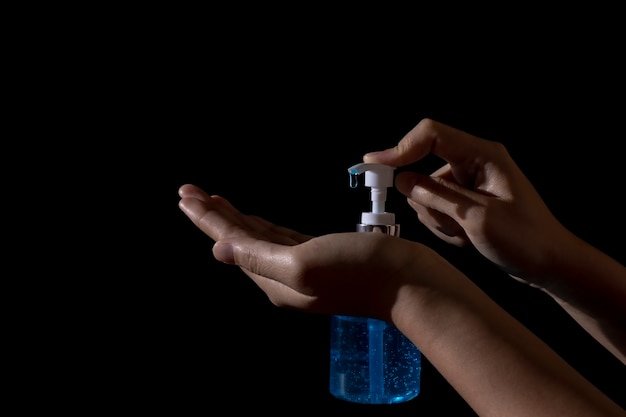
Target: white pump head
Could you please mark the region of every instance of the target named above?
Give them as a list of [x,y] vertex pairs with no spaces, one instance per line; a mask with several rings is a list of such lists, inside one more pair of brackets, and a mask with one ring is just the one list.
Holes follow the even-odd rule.
[[382,164],[368,163],[359,163],[347,169],[352,179],[351,186],[356,187],[357,183],[353,180],[360,174],[365,173],[365,186],[371,187],[371,192],[372,212],[363,212],[361,216],[361,223],[371,225],[394,225],[396,216],[392,213],[385,212],[385,205],[387,193],[387,188],[393,186],[394,174],[394,167]]

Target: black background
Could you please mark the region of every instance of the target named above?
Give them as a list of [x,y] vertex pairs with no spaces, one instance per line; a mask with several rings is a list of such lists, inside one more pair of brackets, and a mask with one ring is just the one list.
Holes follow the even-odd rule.
[[[347,167],[361,161],[363,153],[392,146],[421,119],[427,116],[479,136],[503,142],[559,219],[576,234],[623,262],[623,168],[624,72],[614,48],[616,35],[606,26],[593,37],[575,25],[553,37],[540,36],[532,42],[524,35],[503,41],[495,31],[471,40],[459,33],[445,46],[432,44],[440,35],[398,34],[398,41],[380,38],[381,30],[365,24],[359,33],[341,29],[343,21],[307,25],[296,19],[279,28],[261,19],[251,28],[252,12],[241,22],[232,13],[225,24],[219,14],[204,14],[207,20],[192,18],[193,12],[171,15],[162,9],[157,15],[136,13],[126,22],[102,26],[107,29],[90,43],[84,79],[86,90],[77,94],[79,106],[96,98],[98,105],[85,112],[86,131],[101,140],[101,158],[105,156],[113,194],[97,203],[120,213],[115,229],[115,246],[98,265],[103,276],[90,284],[107,297],[86,331],[92,338],[81,342],[75,351],[94,353],[78,373],[91,382],[80,388],[93,408],[181,415],[260,411],[283,416],[306,412],[352,412],[364,415],[475,415],[424,356],[421,395],[407,403],[388,406],[365,406],[336,400],[328,393],[329,317],[275,308],[241,271],[213,260],[210,241],[178,210],[178,186],[194,182],[208,192],[223,195],[244,212],[258,214],[273,222],[315,235],[353,230],[362,211],[369,209],[368,191],[349,189]],[[471,250],[460,250],[441,243],[418,223],[413,212],[395,191],[390,189],[387,209],[396,213],[403,237],[432,245],[609,396],[625,407],[624,366],[589,337],[545,295],[515,283]],[[429,172],[439,165],[431,158],[406,168]]]

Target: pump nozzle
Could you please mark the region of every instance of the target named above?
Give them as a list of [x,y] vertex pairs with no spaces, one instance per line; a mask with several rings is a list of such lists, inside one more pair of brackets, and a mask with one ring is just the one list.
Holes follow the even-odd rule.
[[387,193],[387,188],[393,186],[393,179],[394,167],[382,164],[368,163],[359,163],[347,169],[352,179],[351,186],[355,187],[359,184],[354,179],[360,174],[365,173],[365,186],[371,187],[371,193],[372,211],[362,213],[361,222],[365,224],[391,225],[395,223],[395,214],[385,212],[385,205]]

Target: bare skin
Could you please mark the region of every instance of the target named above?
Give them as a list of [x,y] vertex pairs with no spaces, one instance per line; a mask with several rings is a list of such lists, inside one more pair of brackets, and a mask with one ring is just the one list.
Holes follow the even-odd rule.
[[[180,187],[180,208],[200,230],[216,242],[212,254],[221,262],[236,265],[265,292],[276,306],[323,314],[340,314],[375,317],[393,322],[419,349],[480,416],[626,416],[626,412],[588,382],[550,348],[494,302],[467,277],[430,248],[408,240],[380,234],[342,233],[313,237],[280,227],[260,218],[241,213],[224,198],[210,195],[192,184]],[[431,120],[424,120],[405,136],[395,148],[363,157],[365,161],[402,166],[433,152],[449,163],[430,177],[408,172],[397,174],[396,185],[416,211],[419,219],[444,241],[460,246],[472,244],[486,257],[514,277],[549,293],[609,350],[624,362],[624,302],[626,273],[623,266],[570,234],[551,214],[533,188],[500,144],[480,139]]]
[[417,213],[419,220],[441,239],[457,246],[473,245],[487,258],[515,278],[543,290],[555,299],[575,320],[626,365],[626,270],[623,265],[581,240],[561,225],[548,209],[532,185],[510,157],[501,144],[484,140],[430,120],[423,120],[393,148],[364,156],[365,161],[400,166],[417,161],[428,153],[435,153],[448,163],[430,176],[407,172],[401,173],[396,178],[396,188],[406,196],[409,204]]

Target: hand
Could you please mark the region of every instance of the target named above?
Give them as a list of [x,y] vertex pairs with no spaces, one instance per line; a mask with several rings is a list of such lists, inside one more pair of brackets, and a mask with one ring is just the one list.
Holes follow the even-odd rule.
[[616,261],[579,238],[562,226],[546,206],[535,189],[512,159],[502,144],[479,138],[429,119],[424,119],[394,147],[381,152],[364,155],[364,162],[389,164],[396,167],[409,164],[431,153],[448,162],[429,176],[411,172],[398,173],[395,180],[397,189],[406,196],[409,204],[417,213],[418,219],[436,235],[445,241],[458,246],[473,244],[479,252],[513,277],[543,290],[551,296],[588,332],[622,361],[626,364],[626,338],[623,319],[626,315],[626,269]]
[[429,176],[413,172],[401,172],[396,175],[396,187],[406,197],[409,204],[417,213],[419,220],[437,236],[446,242],[459,246],[473,244],[480,253],[510,274],[523,279],[532,284],[542,285],[553,253],[564,241],[571,238],[568,232],[550,212],[535,189],[512,159],[502,144],[483,139],[429,119],[424,119],[394,147],[380,152],[369,153],[364,156],[364,162],[389,164],[398,167],[412,163],[432,152],[447,163]]
[[[314,238],[274,224],[255,216],[242,214],[221,196],[210,196],[196,186],[188,184],[181,187],[179,191],[181,198],[179,206],[198,228],[216,241],[213,251],[214,256],[222,262],[238,265],[266,294],[274,305],[320,313],[375,317],[390,321],[391,310],[398,298],[398,290],[407,282],[420,279],[426,282],[441,283],[446,270],[454,269],[431,250],[420,244],[380,233],[346,233],[332,234]],[[420,275],[414,271],[424,271]]]
[[623,415],[622,410],[587,381],[546,345],[505,311],[461,273],[431,250],[420,244],[381,233],[349,233],[331,234],[315,238],[275,225],[257,217],[243,214],[221,197],[208,195],[194,185],[185,185],[178,190],[181,197],[179,206],[195,225],[215,241],[213,253],[218,260],[239,266],[267,295],[275,305],[318,313],[374,317],[392,322],[412,341],[479,415],[505,415],[513,410],[520,415],[544,416],[563,415]]

